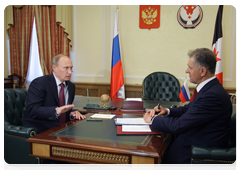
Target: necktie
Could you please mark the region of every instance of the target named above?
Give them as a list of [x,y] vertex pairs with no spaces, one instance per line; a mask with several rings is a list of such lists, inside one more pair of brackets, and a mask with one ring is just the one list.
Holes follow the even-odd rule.
[[193,100],[197,94],[197,90],[195,89],[193,94],[190,100],[190,102],[193,101]]
[[[64,90],[64,84],[62,83],[60,84],[61,88],[59,94],[59,101],[60,107],[65,105],[65,101]],[[65,123],[66,121],[66,117],[65,113],[62,113],[60,116],[59,125]]]

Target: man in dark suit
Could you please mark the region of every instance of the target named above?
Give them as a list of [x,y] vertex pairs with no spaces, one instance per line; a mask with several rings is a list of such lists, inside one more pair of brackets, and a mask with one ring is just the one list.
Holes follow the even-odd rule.
[[[208,49],[203,48],[201,49],[197,49],[189,53],[188,69],[185,72],[189,74],[190,82],[197,84],[197,94],[192,102],[182,107],[167,109],[162,107],[158,108],[157,106],[152,110],[148,111],[144,116],[144,120],[147,122],[152,122],[152,130],[157,131],[166,132],[172,134],[178,135],[178,136],[169,147],[164,158],[163,163],[173,163],[177,164],[184,163],[191,163],[191,146],[196,145],[206,147],[216,147],[223,148],[226,146],[228,133],[230,125],[232,110],[232,106],[228,94],[215,76],[216,58],[213,52]],[[159,112],[158,116],[154,117],[156,112]]]
[[[32,81],[28,90],[27,101],[27,105],[26,110],[24,115],[23,124],[24,127],[34,127],[38,130],[38,134],[54,127],[71,119],[83,119],[87,118],[78,111],[72,111],[74,98],[75,94],[75,86],[70,80],[73,66],[70,58],[62,54],[59,54],[53,58],[52,64],[52,68],[53,72],[52,74],[40,77]],[[64,95],[62,100],[64,103],[60,107],[59,96],[60,91],[61,93],[61,88],[60,84],[64,83],[63,84],[62,94]]]

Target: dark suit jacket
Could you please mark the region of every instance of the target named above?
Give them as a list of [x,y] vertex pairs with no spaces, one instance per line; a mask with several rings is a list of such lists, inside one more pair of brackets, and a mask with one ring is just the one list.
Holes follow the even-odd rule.
[[[27,105],[26,110],[24,115],[23,124],[24,127],[33,127],[37,128],[38,132],[39,133],[45,131],[58,125],[59,124],[59,120],[56,116],[56,112],[55,108],[60,106],[59,105],[59,101],[57,88],[55,79],[52,73],[48,75],[37,78],[31,82],[30,86],[28,90],[27,99]],[[72,104],[74,99],[75,93],[75,85],[69,81],[66,81],[66,85],[68,86],[68,92],[69,96],[67,105],[68,104]],[[70,109],[66,114],[66,120],[68,121],[70,120],[69,116],[71,111]]]
[[173,134],[179,135],[167,151],[166,156],[163,163],[190,163],[191,153],[191,145],[195,145],[207,147],[216,147],[223,148],[226,146],[228,133],[230,125],[232,110],[232,105],[229,96],[225,90],[219,82],[217,77],[206,84],[198,93],[192,102],[182,107],[170,109],[170,115],[167,117],[158,116],[153,120],[152,125],[152,130],[165,132]]

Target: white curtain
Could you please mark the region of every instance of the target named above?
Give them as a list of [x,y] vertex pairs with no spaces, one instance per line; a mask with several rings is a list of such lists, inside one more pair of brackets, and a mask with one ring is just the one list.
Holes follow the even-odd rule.
[[30,84],[34,79],[38,77],[43,76],[43,74],[40,63],[39,56],[39,51],[38,46],[37,35],[36,30],[35,17],[34,18],[33,27],[31,41],[30,53],[29,62],[29,67],[26,80],[27,84],[27,89],[28,89]]

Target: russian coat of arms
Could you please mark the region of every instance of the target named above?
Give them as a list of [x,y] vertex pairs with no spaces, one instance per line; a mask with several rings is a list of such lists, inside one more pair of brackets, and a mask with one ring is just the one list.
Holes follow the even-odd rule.
[[146,28],[150,30],[152,28],[159,28],[160,24],[160,5],[140,5],[140,15],[139,19],[140,17],[139,27],[142,28]]

